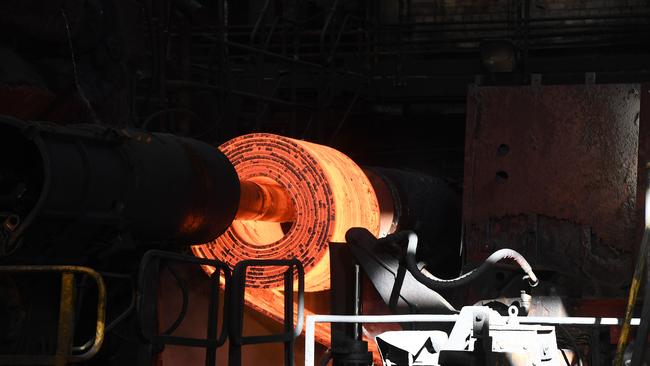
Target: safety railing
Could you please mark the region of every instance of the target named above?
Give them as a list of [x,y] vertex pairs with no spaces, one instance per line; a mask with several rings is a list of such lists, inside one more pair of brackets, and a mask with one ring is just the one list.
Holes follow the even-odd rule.
[[[460,315],[456,314],[447,315],[437,314],[409,314],[405,315],[313,315],[307,316],[305,324],[305,366],[314,366],[315,360],[315,331],[316,323],[424,323],[454,323],[460,319]],[[525,317],[515,317],[518,322],[522,324],[551,324],[585,326],[597,327],[600,326],[617,326],[623,324],[623,320],[616,318],[576,317]],[[641,320],[638,318],[632,318],[629,324],[633,326],[638,326]]]
[[[6,355],[0,355],[0,365],[50,365],[61,366],[71,363],[84,362],[94,357],[101,348],[104,338],[106,299],[106,289],[102,276],[97,272],[87,267],[62,265],[16,265],[12,266],[0,266],[0,273],[61,273],[60,309],[59,309],[56,352],[52,355],[28,355],[24,354]],[[98,294],[97,301],[97,314],[94,340],[88,340],[89,347],[77,347],[73,346],[75,322],[74,320],[75,306],[76,273],[86,275],[96,282]],[[88,349],[80,354],[74,354],[74,349]]]
[[[140,266],[138,285],[140,296],[137,306],[137,311],[140,330],[143,336],[150,344],[149,357],[153,359],[153,354],[162,351],[164,345],[173,345],[206,348],[205,366],[212,366],[216,365],[216,350],[224,344],[227,338],[227,328],[228,316],[223,317],[221,331],[218,335],[218,326],[219,287],[222,276],[226,289],[230,281],[230,270],[226,264],[220,261],[156,250],[149,250],[144,256]],[[190,337],[174,336],[174,332],[182,323],[187,313],[189,300],[189,293],[174,269],[170,266],[170,273],[175,277],[181,288],[183,299],[181,309],[175,321],[162,332],[158,332],[158,295],[160,270],[163,262],[194,264],[214,268],[211,278],[209,302],[207,312],[208,316],[207,325],[207,337],[203,339]],[[228,302],[228,290],[224,296],[224,307]],[[151,361],[146,364],[153,364]]]
[[[302,332],[304,313],[304,269],[300,261],[294,259],[290,260],[248,260],[237,263],[233,271],[233,279],[231,287],[229,310],[230,323],[229,328],[229,366],[241,366],[241,346],[268,343],[284,343],[284,358],[286,366],[294,366],[294,346],[295,340]],[[246,272],[249,267],[288,267],[284,274],[284,332],[280,334],[265,335],[243,336],[243,323],[244,301],[246,286]],[[297,316],[298,322],[294,329],[294,304],[293,300],[294,296],[293,284],[295,274],[297,274],[298,284],[298,303]]]

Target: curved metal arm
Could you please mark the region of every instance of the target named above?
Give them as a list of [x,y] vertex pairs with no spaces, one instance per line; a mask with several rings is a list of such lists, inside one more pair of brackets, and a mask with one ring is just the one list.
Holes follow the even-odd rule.
[[405,231],[395,234],[397,241],[403,240],[405,236],[408,240],[406,256],[406,263],[407,267],[413,276],[419,281],[428,287],[435,290],[456,287],[464,285],[474,280],[484,273],[498,262],[505,259],[510,259],[515,261],[527,275],[527,279],[532,287],[538,286],[539,280],[533,271],[531,266],[521,254],[511,249],[501,249],[495,252],[486,259],[483,264],[473,270],[453,279],[441,279],[429,273],[425,273],[417,266],[416,255],[418,240],[417,234],[412,231]]

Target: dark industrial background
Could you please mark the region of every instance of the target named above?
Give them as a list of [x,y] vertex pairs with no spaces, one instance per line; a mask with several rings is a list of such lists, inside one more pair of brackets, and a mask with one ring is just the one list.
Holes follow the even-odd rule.
[[[2,110],[26,118],[68,123],[81,121],[178,133],[215,143],[252,131],[273,132],[332,145],[365,164],[410,166],[462,181],[464,131],[468,84],[509,85],[637,82],[648,79],[649,3],[642,0],[610,1],[595,0],[479,1],[224,1],[13,1],[2,2]],[[510,55],[485,55],[493,44],[510,43],[516,52],[510,72],[489,72],[483,59]],[[30,108],[20,107],[29,100]]]
[[[485,145],[485,152],[465,145],[485,132],[465,130],[475,122],[471,112],[480,107],[482,91],[472,91],[479,86],[525,85],[540,88],[547,85],[580,85],[608,99],[611,93],[594,85],[617,83],[638,83],[648,80],[650,69],[650,3],[642,0],[610,1],[595,0],[427,1],[422,0],[380,1],[223,1],[168,0],[158,1],[12,1],[0,3],[2,27],[0,112],[26,119],[52,121],[65,124],[82,122],[166,132],[195,138],[217,145],[233,137],[252,132],[270,132],[329,145],[344,152],[362,165],[413,169],[446,179],[460,192],[476,183],[476,172],[463,172],[466,151],[486,160],[502,144],[508,150],[518,137],[516,127],[523,116],[540,116],[537,142],[546,148],[538,161],[563,164],[552,169],[572,169],[580,142],[554,134],[547,121],[563,117],[565,125],[580,124],[574,131],[590,130],[594,135],[608,136],[612,122],[607,115],[594,124],[590,117],[603,114],[603,102],[586,100],[573,88],[556,88],[556,96],[538,98],[558,110],[531,111],[531,98],[509,99],[507,93],[491,97],[510,103],[489,107],[506,113],[496,116],[490,109],[482,114],[489,119],[499,119],[491,134],[504,136]],[[526,205],[503,210],[492,217],[539,213],[542,220],[564,217],[556,212]],[[522,140],[523,146],[507,151],[512,165],[527,168],[531,162]],[[595,169],[615,176],[620,160],[577,166],[587,174]],[[632,237],[613,237],[623,256],[630,254]],[[518,176],[506,168],[483,167],[495,181],[502,179],[495,173]],[[636,154],[635,142],[628,141],[627,151],[613,151],[625,160]],[[638,126],[635,115],[618,115],[613,117]],[[637,225],[629,207],[622,226]],[[576,213],[566,218],[582,224]],[[495,202],[504,198],[485,191]],[[578,196],[566,195],[578,205]],[[465,215],[478,215],[466,207]],[[616,90],[623,99],[627,90]],[[469,237],[480,229],[471,227]],[[489,214],[475,218],[484,222]],[[581,112],[576,112],[576,104],[583,105]],[[546,221],[541,225],[563,225]],[[626,199],[622,196],[598,199]],[[599,152],[590,157],[599,160]]]
[[[548,282],[544,291],[573,298],[592,297],[609,299],[606,306],[618,305],[627,292],[643,225],[643,166],[650,158],[650,4],[649,0],[68,0],[4,0],[0,6],[0,114],[22,119],[68,125],[80,123],[164,132],[196,139],[217,146],[236,136],[254,132],[267,132],[335,147],[361,165],[421,172],[447,182],[462,199],[461,259],[470,268],[496,249],[510,247],[523,253]],[[500,273],[462,295],[474,300],[498,296],[510,282]],[[461,261],[443,261],[437,273],[457,273]],[[90,254],[101,268],[130,264]],[[117,251],[111,255],[128,257],[134,253]]]

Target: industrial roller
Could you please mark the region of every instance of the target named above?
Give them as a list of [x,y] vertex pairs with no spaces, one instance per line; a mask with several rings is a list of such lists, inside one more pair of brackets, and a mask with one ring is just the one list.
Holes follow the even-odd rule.
[[[249,134],[234,139],[222,145],[220,149],[232,163],[240,179],[242,190],[239,208],[235,220],[225,233],[209,243],[192,247],[195,255],[206,258],[216,258],[233,266],[243,259],[258,259],[297,258],[303,263],[306,271],[306,291],[321,291],[329,288],[329,265],[328,242],[345,242],[345,233],[351,227],[364,227],[378,236],[380,228],[380,212],[375,190],[361,168],[345,155],[331,148],[324,146],[271,134]],[[265,268],[249,273],[247,286],[254,288],[275,288],[283,286],[282,268]]]
[[[328,242],[344,242],[347,230],[353,227],[364,227],[374,234],[379,236],[381,211],[377,196],[370,180],[359,166],[342,153],[325,146],[271,134],[248,134],[231,140],[220,146],[221,150],[232,163],[240,179],[241,191],[239,208],[232,224],[223,235],[210,242],[192,247],[193,253],[198,257],[219,259],[233,266],[240,261],[248,259],[298,258],[305,267],[306,292],[315,292],[330,289],[329,258]],[[274,267],[259,267],[248,272],[246,302],[251,307],[280,322],[284,315],[284,302],[282,293],[284,268]],[[317,331],[317,336],[321,342],[329,344],[329,326],[322,325]],[[313,312],[308,305],[305,310],[308,315]],[[324,297],[321,302],[328,303],[328,299]],[[205,267],[209,274],[212,268]]]
[[[140,246],[175,249],[197,241],[209,241],[222,234],[231,223],[238,208],[239,184],[236,173],[225,155],[207,143],[169,134],[117,129],[105,126],[87,125],[58,126],[51,123],[24,121],[0,115],[0,259],[11,254],[18,255],[27,262],[40,261],[40,255],[50,261],[71,261],[97,252],[97,247],[119,245],[127,247]],[[108,244],[97,238],[111,238]]]

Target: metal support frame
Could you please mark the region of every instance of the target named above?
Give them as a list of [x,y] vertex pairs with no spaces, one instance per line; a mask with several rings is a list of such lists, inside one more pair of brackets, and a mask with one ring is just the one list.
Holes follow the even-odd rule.
[[[54,355],[0,355],[0,365],[48,365],[63,366],[69,363],[75,363],[87,361],[96,355],[101,348],[104,338],[106,299],[106,290],[102,275],[90,268],[79,266],[57,265],[17,265],[15,266],[0,266],[0,273],[46,273],[50,272],[61,273],[61,291],[57,338],[57,347]],[[75,302],[75,274],[81,274],[89,276],[96,282],[98,291],[96,327],[94,339],[89,341],[92,345],[85,353],[75,355],[71,353],[78,348],[73,346],[75,320],[74,316],[75,312],[74,306]]]
[[[238,263],[234,268],[233,272],[228,313],[230,317],[229,328],[229,366],[241,366],[241,347],[246,345],[284,342],[284,353],[285,365],[294,366],[294,346],[295,340],[302,332],[304,313],[304,269],[300,261],[296,259],[289,260],[246,260]],[[280,334],[265,335],[243,336],[243,323],[244,301],[246,286],[246,272],[249,267],[289,267],[284,275],[284,332]],[[293,285],[296,272],[298,281],[298,306],[297,317],[298,321],[294,329],[294,294]]]
[[[348,244],[336,243],[329,243],[330,263],[330,282],[337,285],[332,287],[330,293],[330,313],[334,315],[360,315],[362,311],[362,276],[361,267],[353,255]],[[347,365],[367,365],[372,363],[372,353],[368,352],[368,343],[363,338],[363,332],[361,324],[331,324],[331,356],[334,366]]]
[[[315,327],[316,323],[453,323],[459,320],[460,316],[456,314],[447,315],[425,314],[410,314],[408,315],[367,315],[363,316],[311,315],[306,317],[305,328],[305,366],[314,366],[315,358]],[[622,320],[617,318],[577,317],[515,317],[520,324],[565,324],[596,327],[603,326],[616,326],[622,324]],[[633,326],[638,326],[640,322],[640,318],[633,318],[629,324]]]
[[[150,356],[155,352],[160,352],[165,344],[192,347],[206,348],[205,366],[216,366],[216,350],[225,343],[227,336],[228,317],[224,315],[220,334],[218,334],[218,312],[220,279],[222,273],[226,291],[224,297],[224,308],[228,301],[228,288],[230,280],[230,271],[227,265],[221,261],[206,259],[157,250],[149,250],[144,256],[140,266],[138,284],[141,294],[137,305],[138,321],[143,336],[150,344]],[[167,329],[159,334],[158,329],[158,288],[159,284],[158,277],[162,260],[170,262],[177,262],[212,267],[216,270],[211,276],[210,299],[208,306],[207,338],[203,339],[177,336],[171,335],[182,322],[187,312],[188,294],[183,290],[183,307],[175,322]],[[178,275],[172,274],[179,280]]]

